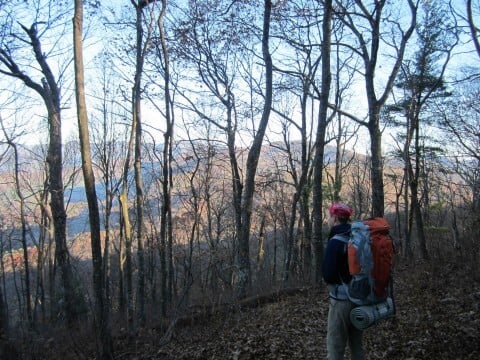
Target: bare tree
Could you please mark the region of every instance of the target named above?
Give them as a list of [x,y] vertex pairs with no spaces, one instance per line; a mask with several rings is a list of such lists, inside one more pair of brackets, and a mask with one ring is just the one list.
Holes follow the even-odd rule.
[[[126,307],[129,339],[133,340],[136,326],[134,313],[135,309],[139,325],[143,326],[145,321],[145,272],[144,239],[145,235],[144,222],[144,198],[142,170],[143,125],[142,118],[142,95],[143,91],[142,78],[144,71],[145,57],[150,44],[150,39],[155,19],[151,10],[147,6],[149,2],[131,0],[131,4],[135,11],[135,44],[132,48],[135,56],[133,65],[135,68],[131,96],[129,100],[132,106],[131,113],[131,125],[124,163],[119,197],[121,218],[121,234],[124,239],[124,245],[120,249],[120,258],[121,272],[125,279]],[[128,195],[129,191],[129,171],[133,161],[135,192],[135,231],[133,231],[129,210],[130,210]],[[133,235],[136,239],[137,261],[137,306],[135,306],[133,270]],[[148,28],[145,34],[144,25]],[[144,16],[144,10],[148,16]]]
[[455,139],[455,147],[451,150],[454,155],[454,167],[460,175],[470,187],[472,191],[472,197],[471,202],[474,213],[478,214],[478,209],[480,209],[480,131],[480,109],[478,105],[478,98],[480,95],[480,85],[478,79],[474,79],[468,83],[464,82],[457,92],[452,94],[452,98],[447,101],[437,102],[437,109],[435,113],[440,120],[440,125],[446,132],[448,141],[445,142],[450,144],[451,138]]
[[[305,7],[303,2],[291,2],[283,4],[282,10],[276,12],[280,19],[275,25],[279,36],[291,50],[279,58],[274,70],[280,75],[278,82],[273,85],[277,91],[272,111],[280,117],[283,141],[282,148],[285,153],[287,161],[286,167],[294,189],[291,201],[291,210],[286,253],[286,262],[284,270],[284,281],[289,280],[290,274],[296,271],[303,274],[306,279],[310,279],[312,256],[312,246],[311,242],[312,228],[310,205],[311,199],[313,143],[312,137],[313,125],[316,120],[316,80],[321,61],[321,30],[319,26],[318,16],[323,9],[321,4]],[[297,133],[301,136],[299,141],[292,142],[291,138],[293,133]],[[296,107],[297,105],[301,115],[299,120],[295,120]],[[279,100],[285,94],[283,102]],[[275,143],[270,146],[278,147]],[[292,60],[288,53],[292,53]]]
[[15,190],[19,203],[19,213],[21,228],[21,242],[23,253],[23,262],[25,275],[24,276],[24,284],[23,286],[25,290],[26,317],[27,323],[29,328],[34,328],[32,306],[32,296],[30,276],[30,262],[28,250],[27,229],[26,210],[25,197],[23,194],[21,182],[21,170],[19,160],[19,154],[18,147],[14,139],[10,136],[5,128],[2,118],[0,117],[0,123],[7,145],[13,150],[14,168],[14,182]]
[[318,284],[321,280],[321,266],[323,258],[323,233],[322,229],[323,225],[322,209],[323,203],[323,192],[322,188],[323,178],[323,165],[326,131],[328,120],[328,115],[327,113],[331,82],[330,53],[331,51],[331,26],[333,10],[332,1],[328,0],[325,3],[322,30],[323,35],[322,50],[322,79],[320,105],[315,143],[314,171],[313,184],[313,196],[312,215],[313,221],[313,241],[315,264],[314,281]]
[[173,296],[173,279],[174,275],[173,266],[173,245],[172,222],[171,188],[173,184],[171,164],[173,159],[172,151],[174,116],[173,116],[170,86],[170,64],[166,32],[164,24],[164,20],[167,7],[167,0],[161,0],[161,10],[157,20],[158,29],[160,34],[160,48],[158,52],[158,56],[161,60],[164,83],[164,106],[166,130],[164,133],[163,156],[162,177],[162,193],[163,197],[161,213],[161,219],[160,240],[162,244],[166,244],[164,257],[166,256],[168,267],[165,271],[162,287],[164,291],[162,298],[162,313],[166,316],[167,306],[171,301]]
[[[422,5],[423,16],[417,27],[417,31],[419,46],[412,59],[404,62],[395,86],[404,92],[394,105],[385,107],[389,112],[400,112],[405,120],[404,122],[393,121],[396,125],[405,125],[405,133],[399,136],[404,139],[404,146],[402,152],[402,157],[405,164],[405,172],[404,176],[409,186],[410,193],[406,200],[410,199],[410,207],[407,230],[404,247],[407,255],[411,256],[410,242],[413,220],[415,220],[417,237],[422,258],[428,258],[424,226],[425,222],[420,199],[422,175],[426,175],[422,166],[427,152],[424,143],[426,139],[422,135],[422,129],[427,127],[431,121],[428,117],[429,105],[434,98],[443,99],[449,96],[444,84],[444,73],[451,57],[451,53],[457,42],[456,34],[450,30],[454,28],[451,23],[449,14],[445,8],[431,4]],[[428,200],[428,193],[423,192],[423,198]],[[408,202],[404,206],[408,208]]]
[[[192,2],[188,20],[179,22],[177,29],[178,46],[174,49],[180,57],[192,65],[199,77],[198,81],[203,88],[198,95],[195,91],[197,89],[188,84],[188,91],[183,90],[178,85],[177,90],[187,102],[189,110],[194,112],[200,119],[211,122],[226,139],[232,175],[233,202],[236,224],[235,237],[237,242],[238,296],[244,297],[251,280],[249,250],[249,238],[256,173],[262,144],[270,112],[271,90],[267,90],[266,102],[263,108],[256,106],[252,97],[241,113],[235,98],[236,82],[241,74],[239,69],[243,70],[242,65],[248,66],[252,64],[241,63],[244,57],[238,55],[253,54],[250,42],[244,44],[243,39],[251,41],[253,35],[263,34],[263,53],[262,57],[268,69],[271,59],[268,55],[268,38],[264,31],[246,24],[236,15],[229,16],[235,10],[252,10],[251,6],[237,1],[225,8],[214,10],[208,7],[208,3]],[[245,178],[244,182],[236,141],[240,133],[239,122],[242,117],[251,121],[254,125],[249,134],[254,139],[247,153]],[[264,30],[269,30],[269,18],[271,3],[265,2]],[[257,126],[254,115],[264,112]],[[267,83],[272,80],[267,69],[265,78]],[[226,32],[232,36],[228,40],[225,36]],[[253,75],[253,71],[246,75],[250,79]],[[212,17],[212,10],[218,17]],[[211,23],[217,21],[221,26]],[[220,104],[215,108],[212,104]]]
[[[127,133],[121,131],[116,123],[122,116],[126,118],[129,111],[116,99],[119,94],[118,90],[113,92],[109,89],[118,89],[119,85],[114,69],[110,69],[110,63],[104,54],[100,58],[101,63],[99,77],[102,83],[101,93],[94,93],[100,102],[98,109],[98,121],[94,111],[90,125],[94,129],[91,133],[92,139],[92,160],[105,192],[105,197],[103,206],[105,235],[103,249],[103,265],[106,307],[111,307],[113,299],[111,292],[112,284],[111,274],[112,270],[111,257],[113,248],[118,253],[123,252],[120,257],[122,262],[124,253],[124,244],[115,241],[115,223],[114,210],[115,198],[119,192],[121,183],[121,176],[122,156],[125,152]],[[124,295],[124,275],[118,278],[119,293]],[[123,313],[126,298],[122,296],[117,300]],[[123,266],[119,264],[119,270]]]
[[132,123],[135,124],[134,166],[136,197],[136,231],[137,247],[138,269],[138,303],[137,312],[139,323],[143,326],[145,322],[145,269],[144,246],[144,198],[142,172],[142,149],[143,143],[141,105],[142,79],[146,50],[152,29],[152,16],[149,21],[146,38],[144,40],[143,7],[149,4],[139,0],[138,4],[131,0],[136,10],[136,65],[133,89],[132,90],[133,118]]
[[[126,309],[128,331],[130,340],[132,340],[135,331],[134,312],[133,279],[132,239],[132,228],[130,219],[128,198],[129,186],[128,182],[129,178],[129,173],[135,137],[135,123],[132,123],[130,131],[129,138],[124,161],[121,179],[121,190],[119,194],[121,231],[121,236],[122,240],[120,246],[120,275],[122,279],[125,278]],[[122,287],[120,287],[120,302],[123,303],[122,299],[124,296]]]
[[[218,37],[216,30],[222,30],[205,19],[205,14],[210,10],[203,7],[208,4],[193,3],[188,20],[182,21],[176,30],[179,34],[178,38],[182,40],[175,49],[181,58],[192,64],[193,69],[199,74],[199,82],[208,89],[209,94],[202,90],[199,95],[192,89],[183,89],[177,84],[177,90],[187,102],[188,108],[200,118],[214,125],[212,130],[217,129],[224,134],[229,157],[232,185],[232,200],[235,216],[235,237],[239,236],[242,227],[241,212],[241,206],[243,186],[242,177],[236,144],[239,128],[239,120],[235,92],[235,71],[232,66],[236,63],[235,48],[229,45],[223,47],[221,43],[216,41]],[[194,101],[198,98],[208,97],[215,106],[215,99],[220,104],[215,111],[204,105],[202,101]],[[216,110],[223,113],[219,121],[215,115]],[[228,31],[232,33],[233,25]],[[231,57],[235,59],[232,65]],[[237,36],[233,32],[231,36]]]
[[255,188],[255,178],[263,140],[270,116],[272,101],[272,87],[273,69],[272,60],[269,48],[270,20],[272,8],[272,4],[271,0],[265,0],[264,5],[264,10],[262,40],[262,48],[263,58],[265,65],[265,102],[261,119],[247,157],[245,183],[244,191],[242,195],[241,214],[242,227],[239,236],[239,254],[238,258],[239,264],[239,276],[238,293],[240,299],[247,295],[247,291],[250,281],[251,274],[249,249],[250,237],[250,230],[252,213],[253,199]]
[[[355,0],[348,5],[336,0],[336,13],[339,17],[351,31],[357,44],[347,44],[360,58],[363,62],[366,95],[368,104],[368,121],[363,121],[356,118],[357,123],[367,127],[370,137],[370,146],[372,161],[371,173],[372,187],[372,216],[384,216],[384,189],[382,147],[382,130],[380,124],[381,111],[387,100],[393,88],[395,79],[402,63],[407,45],[415,28],[416,22],[417,9],[419,0],[407,0],[408,8],[410,12],[410,21],[406,21],[407,26],[404,30],[401,22],[394,18],[394,13],[387,8],[389,2],[385,0],[375,1],[370,9],[360,0]],[[393,64],[390,70],[386,73],[387,79],[379,96],[377,96],[378,89],[376,85],[376,74],[381,65],[385,70],[385,64],[381,64],[380,57],[383,46],[393,52]],[[396,36],[394,40],[385,39],[388,33]],[[382,29],[383,24],[390,24],[390,30]]]
[[[53,243],[54,235],[52,214],[49,206],[48,175],[48,167],[45,161],[45,157],[46,150],[43,145],[39,145],[32,148],[30,153],[31,161],[29,165],[29,172],[28,181],[25,182],[26,189],[31,194],[34,203],[33,208],[39,210],[33,212],[34,225],[38,226],[39,230],[38,238],[34,240],[34,244],[37,250],[36,267],[36,289],[34,301],[34,322],[38,322],[38,316],[40,313],[40,323],[46,323],[48,316],[54,317],[54,312],[53,305],[48,303],[47,298],[55,298],[54,265]],[[47,316],[47,310],[48,306],[51,311]]]
[[[19,155],[17,145],[12,137],[6,131],[3,119],[0,114],[0,124],[8,147],[4,151],[0,156],[0,161],[4,161],[8,156],[8,148],[13,148],[14,172],[14,181],[15,191],[19,199],[20,205],[21,243],[23,252],[24,282],[22,286],[25,292],[26,314],[21,316],[26,316],[27,323],[30,330],[34,328],[33,314],[31,296],[30,269],[27,242],[27,228],[25,206],[25,198],[22,192],[20,176],[20,172]],[[4,258],[4,222],[3,217],[0,220],[0,259],[2,279],[0,286],[0,356],[2,357],[15,359],[19,358],[15,347],[11,344],[10,335],[9,322],[8,301],[5,293],[6,289]]]
[[65,301],[65,313],[70,324],[76,321],[79,317],[84,300],[74,284],[74,276],[70,260],[70,256],[67,245],[66,224],[66,215],[64,197],[62,154],[61,90],[47,59],[46,55],[42,48],[41,35],[47,31],[49,22],[35,21],[30,27],[20,24],[24,37],[19,33],[12,33],[13,38],[21,38],[21,43],[28,47],[33,54],[35,61],[39,68],[41,79],[35,81],[16,59],[16,49],[12,48],[4,37],[0,49],[0,74],[20,81],[39,95],[42,99],[47,110],[49,127],[49,143],[47,159],[49,170],[49,186],[51,198],[50,206],[52,211],[52,217],[54,226],[55,254],[56,261],[61,271],[62,286],[64,290],[63,294]]
[[113,359],[113,345],[111,337],[110,320],[110,315],[105,296],[104,276],[105,278],[104,268],[102,264],[102,252],[100,230],[100,219],[98,201],[95,186],[95,177],[93,171],[90,146],[90,141],[85,93],[83,56],[83,0],[75,0],[75,7],[73,21],[73,33],[76,95],[77,113],[82,163],[82,168],[89,213],[89,217],[93,268],[93,278],[96,308],[96,319],[100,324],[96,327],[99,331],[99,343],[102,347],[97,349],[97,354],[100,359]]

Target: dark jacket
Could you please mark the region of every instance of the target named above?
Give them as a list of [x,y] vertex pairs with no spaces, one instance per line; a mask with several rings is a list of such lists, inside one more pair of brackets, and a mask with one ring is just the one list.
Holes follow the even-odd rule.
[[322,272],[325,282],[330,285],[343,283],[347,284],[351,281],[351,276],[348,269],[348,258],[347,249],[348,245],[347,243],[337,239],[331,239],[335,235],[342,235],[349,236],[351,227],[351,224],[340,224],[332,227],[329,235],[329,239],[324,253],[324,257],[322,267]]

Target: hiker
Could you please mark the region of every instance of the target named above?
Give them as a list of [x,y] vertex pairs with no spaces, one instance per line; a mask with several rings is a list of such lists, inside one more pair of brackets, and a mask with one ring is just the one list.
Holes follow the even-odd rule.
[[347,286],[351,279],[348,267],[348,258],[347,249],[351,226],[350,221],[353,210],[347,205],[340,202],[335,202],[328,208],[329,212],[328,225],[330,229],[329,239],[325,250],[322,268],[323,278],[328,285],[329,293],[329,306],[327,336],[327,359],[332,360],[343,359],[347,342],[349,346],[351,354],[351,358],[355,360],[364,359],[364,352],[362,344],[362,331],[355,328],[350,321],[350,311],[355,305],[349,300],[347,292]]

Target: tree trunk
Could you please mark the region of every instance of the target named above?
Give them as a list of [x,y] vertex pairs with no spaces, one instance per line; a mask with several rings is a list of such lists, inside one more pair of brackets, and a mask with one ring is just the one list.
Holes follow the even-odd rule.
[[165,266],[164,271],[167,273],[161,276],[166,283],[162,285],[163,292],[162,297],[162,314],[166,316],[167,306],[171,303],[173,295],[173,279],[174,275],[173,262],[173,241],[171,213],[171,198],[172,176],[171,165],[172,159],[173,113],[171,110],[170,87],[170,70],[169,57],[165,31],[163,23],[167,5],[166,0],[162,0],[162,7],[161,12],[158,18],[158,28],[160,33],[161,45],[161,54],[163,58],[164,82],[164,98],[166,129],[164,137],[162,177],[162,190],[163,200],[161,210],[161,230],[160,228],[161,243],[165,245],[164,249],[165,253]]
[[315,264],[314,281],[315,284],[320,283],[322,275],[321,269],[323,258],[323,220],[322,216],[323,212],[323,192],[322,188],[324,159],[325,136],[326,132],[328,103],[331,83],[330,55],[331,49],[331,36],[332,4],[332,0],[326,0],[322,25],[323,39],[321,50],[322,56],[322,79],[320,105],[318,119],[318,125],[316,134],[315,147],[313,190],[313,202],[312,206],[313,216],[313,230],[312,241],[314,249]]
[[21,234],[21,241],[23,253],[23,259],[25,275],[24,284],[26,310],[27,325],[31,329],[34,327],[32,311],[30,277],[30,270],[27,239],[26,237],[27,233],[27,226],[25,216],[25,200],[21,189],[19,173],[20,172],[19,165],[19,160],[17,146],[9,138],[4,129],[3,128],[5,137],[7,138],[7,143],[13,148],[14,154],[15,190],[20,202],[20,212]]
[[87,111],[85,97],[83,57],[83,43],[82,39],[83,29],[83,4],[82,0],[75,0],[75,12],[73,20],[73,30],[75,75],[76,93],[77,113],[83,172],[86,196],[88,205],[91,240],[91,245],[93,268],[93,279],[96,307],[96,317],[99,324],[99,329],[101,349],[96,350],[98,357],[102,359],[113,359],[113,343],[111,337],[109,310],[106,305],[104,289],[104,276],[102,262],[102,255],[100,229],[100,218],[91,158]]
[[[1,258],[0,259],[2,284],[0,284],[0,340],[8,337],[9,323],[8,315],[7,310],[5,294],[5,272],[3,259],[4,257],[3,248],[0,254]],[[3,245],[3,226],[1,227],[2,234],[0,234],[0,240]]]
[[413,254],[412,253],[411,241],[410,226],[411,224],[409,220],[410,218],[409,194],[410,185],[409,182],[409,175],[408,164],[409,163],[405,162],[405,169],[404,174],[405,172],[404,182],[405,182],[403,194],[404,201],[404,205],[405,219],[403,228],[404,236],[404,255],[408,258],[412,258]]
[[29,38],[29,42],[35,55],[35,59],[43,75],[41,84],[33,81],[18,65],[8,52],[0,48],[2,64],[10,71],[2,73],[18,79],[41,96],[47,109],[49,129],[49,141],[47,158],[49,181],[49,189],[51,196],[51,206],[54,231],[56,265],[60,267],[64,301],[64,310],[67,321],[71,326],[78,319],[85,308],[85,300],[74,284],[74,279],[67,245],[66,224],[66,215],[64,199],[62,152],[62,147],[60,90],[42,49],[35,23],[30,28],[20,25]]
[[[412,15],[406,29],[402,29],[401,23],[391,23],[394,30],[401,30],[399,39],[396,39],[396,51],[394,63],[390,71],[381,96],[377,97],[375,83],[375,73],[379,64],[378,58],[382,39],[384,35],[381,31],[381,27],[388,22],[389,11],[384,11],[388,1],[375,1],[371,12],[361,0],[355,0],[353,6],[358,7],[362,18],[368,18],[369,31],[358,25],[355,21],[354,13],[344,6],[342,2],[336,2],[342,11],[340,19],[351,29],[358,42],[358,51],[361,55],[364,65],[365,88],[368,105],[368,120],[367,127],[369,132],[371,144],[371,155],[372,207],[371,216],[384,216],[384,187],[382,149],[381,145],[382,133],[380,126],[380,113],[390,94],[404,57],[406,46],[416,26],[417,3],[411,0],[406,1]],[[365,125],[364,121],[359,121],[360,124]]]
[[271,110],[272,98],[272,85],[273,69],[271,56],[269,50],[269,43],[270,21],[272,6],[271,0],[265,0],[264,9],[262,43],[263,59],[265,63],[265,101],[261,120],[258,129],[247,157],[246,170],[245,186],[242,198],[241,221],[241,231],[239,235],[238,248],[238,265],[239,271],[238,298],[244,298],[247,294],[247,289],[250,284],[251,276],[249,248],[249,244],[253,199],[255,188],[255,177],[258,165],[262,143],[267,126]]
[[50,126],[50,141],[47,161],[49,165],[50,175],[50,184],[51,206],[54,228],[55,250],[55,259],[61,271],[62,283],[65,293],[65,309],[68,322],[72,324],[79,318],[79,314],[77,305],[75,292],[76,290],[73,284],[73,274],[66,239],[66,213],[64,204],[62,170],[62,152],[60,116],[59,112],[53,110],[50,116],[51,121]]
[[[299,262],[298,255],[303,256],[305,251],[309,257],[310,255],[306,249],[311,247],[310,242],[311,238],[309,234],[308,238],[303,230],[305,225],[309,226],[310,219],[309,218],[308,206],[309,194],[306,188],[310,164],[310,150],[307,144],[307,102],[310,90],[311,79],[309,77],[303,81],[303,88],[301,100],[301,120],[302,124],[300,128],[301,134],[301,160],[300,177],[298,177],[295,163],[293,160],[294,156],[286,134],[284,136],[284,141],[287,148],[289,161],[292,172],[293,181],[295,186],[295,191],[292,199],[286,250],[287,253],[284,276],[284,281],[288,282],[291,272],[300,266]],[[300,215],[300,222],[297,223],[297,212],[298,208]],[[295,245],[295,239],[299,240],[299,249]],[[302,267],[305,273],[309,272],[309,268]],[[297,225],[297,234],[294,233]]]
[[370,114],[368,130],[370,135],[371,143],[371,170],[372,192],[372,211],[371,215],[374,217],[383,217],[384,213],[384,188],[383,171],[382,140],[382,136],[379,122],[380,112],[380,108],[373,106],[373,110]]
[[[288,227],[288,233],[286,241],[286,258],[284,272],[283,281],[287,284],[290,278],[290,273],[296,265],[295,263],[296,261],[294,254],[295,250],[295,237],[296,239],[295,231],[295,227],[297,224],[297,209],[300,196],[298,185],[293,197],[291,205],[290,217]],[[297,231],[299,230],[297,227]]]
[[[128,211],[127,185],[125,180],[124,189],[120,195],[119,200],[121,208],[122,227],[125,246],[125,253],[124,266],[120,265],[124,269],[125,281],[126,303],[128,334],[129,332],[129,339],[132,340],[135,332],[134,312],[133,281],[132,247],[131,234],[131,227]],[[120,262],[124,261],[121,257]],[[119,295],[123,297],[123,294]]]
[[259,233],[258,237],[257,258],[257,273],[263,278],[265,267],[265,240],[266,236],[265,231],[266,216],[264,215],[263,215],[261,220]]
[[136,7],[136,31],[137,35],[136,46],[136,64],[134,84],[132,92],[133,118],[133,123],[135,123],[134,171],[136,194],[136,229],[138,268],[138,285],[137,314],[139,323],[142,327],[145,322],[145,267],[143,239],[144,235],[143,227],[144,223],[143,209],[144,201],[142,171],[142,146],[143,142],[142,137],[141,100],[141,80],[142,76],[144,59],[143,46],[142,8],[138,4]]
[[[132,240],[131,242],[132,233],[129,213],[128,194],[128,175],[130,167],[131,154],[133,151],[133,144],[135,137],[135,131],[136,125],[133,121],[131,129],[125,162],[124,165],[121,184],[122,190],[119,196],[121,222],[123,238],[125,246],[120,248],[124,250],[125,259],[120,252],[120,268],[124,270],[125,282],[127,320],[127,324],[129,337],[129,341],[132,341],[135,333],[134,313],[133,294],[133,275],[132,252]],[[123,293],[121,293],[119,297],[123,297]],[[123,267],[123,260],[125,265]]]
[[312,267],[312,224],[310,216],[310,209],[309,202],[310,204],[311,186],[311,174],[307,178],[307,186],[305,186],[302,192],[301,211],[300,211],[303,222],[303,241],[302,245],[303,267],[303,271],[304,277],[307,281],[311,281]]
[[429,258],[427,249],[426,244],[426,239],[424,229],[424,223],[422,211],[419,200],[418,189],[419,182],[420,176],[420,152],[421,154],[420,145],[419,123],[418,112],[415,118],[414,122],[415,140],[415,172],[410,175],[411,176],[410,180],[411,196],[412,214],[415,218],[416,230],[419,244],[420,248],[420,252],[422,259],[426,260]]

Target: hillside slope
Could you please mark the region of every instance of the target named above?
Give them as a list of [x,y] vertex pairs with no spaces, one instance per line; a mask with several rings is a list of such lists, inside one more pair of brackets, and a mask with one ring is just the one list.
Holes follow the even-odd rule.
[[[328,301],[324,286],[320,288],[310,288],[279,296],[273,301],[235,311],[219,313],[206,319],[193,321],[189,324],[177,324],[168,343],[162,346],[162,335],[154,329],[143,330],[138,336],[134,345],[128,345],[124,337],[115,337],[115,359],[320,359],[325,357],[325,344]],[[480,278],[472,279],[472,273],[457,264],[446,264],[442,267],[424,264],[397,267],[395,285],[397,308],[397,316],[365,331],[364,341],[368,359],[480,359]],[[78,348],[73,352],[65,347],[58,347],[41,354],[51,358],[93,358]],[[37,359],[43,356],[37,353]]]

